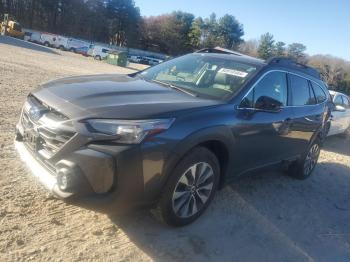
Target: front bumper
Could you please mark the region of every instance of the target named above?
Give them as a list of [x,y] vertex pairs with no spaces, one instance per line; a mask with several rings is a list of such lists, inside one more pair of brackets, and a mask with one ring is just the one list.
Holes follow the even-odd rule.
[[58,186],[56,177],[41,164],[30,152],[26,147],[23,142],[15,141],[14,143],[16,151],[17,151],[22,161],[26,164],[30,171],[32,175],[36,177],[47,190],[53,193],[57,196],[61,198],[66,198],[70,197],[73,193],[69,193],[61,191]]
[[[90,209],[106,212],[112,210],[124,211],[137,206],[149,206],[154,204],[160,191],[161,169],[156,160],[157,156],[153,154],[145,155],[147,159],[141,160],[141,154],[138,148],[124,148],[120,146],[92,145],[88,148],[85,148],[71,153],[64,159],[59,161],[58,163],[66,161],[73,163],[79,168],[80,175],[76,185],[79,192],[74,190],[70,192],[62,191],[58,185],[57,174],[46,167],[38,157],[26,146],[25,142],[15,140],[14,145],[17,152],[21,159],[26,165],[33,176],[50,192],[58,198],[74,201],[74,203]],[[112,159],[115,166],[112,173],[113,180],[106,179],[106,174],[108,174],[105,164]],[[95,158],[96,154],[101,154],[107,157]],[[160,156],[158,162],[164,161]],[[79,154],[79,152],[84,152],[84,154]]]
[[[16,134],[15,147],[20,157],[30,170],[31,174],[35,177],[51,192],[59,198],[81,200],[88,204],[83,206],[93,206],[102,207],[119,206],[119,203],[133,205],[152,205],[157,199],[166,180],[166,160],[170,155],[177,160],[178,156],[171,154],[168,145],[168,140],[149,141],[140,145],[124,145],[106,141],[92,141],[86,133],[77,125],[77,133],[68,140],[52,157],[46,158],[40,153],[41,147],[33,147],[30,139],[25,136],[27,131],[20,120],[16,127]],[[62,190],[60,175],[62,169],[69,169],[74,178],[72,187],[67,190]],[[39,139],[42,134],[38,133]]]

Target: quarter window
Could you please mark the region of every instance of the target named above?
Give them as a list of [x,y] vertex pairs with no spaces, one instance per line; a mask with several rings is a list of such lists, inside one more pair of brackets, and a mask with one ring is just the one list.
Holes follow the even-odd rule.
[[241,103],[241,107],[249,108],[266,109],[266,104],[278,106],[286,106],[287,102],[287,90],[286,73],[280,72],[272,72],[268,74],[262,79],[256,85],[246,96]]
[[291,74],[290,77],[291,88],[293,101],[292,100],[292,105],[295,106],[313,105],[316,104],[316,99],[312,89],[307,80],[301,77],[294,75]]
[[325,93],[322,88],[318,85],[312,82],[311,81],[313,89],[318,103],[321,103],[327,100],[327,97]]

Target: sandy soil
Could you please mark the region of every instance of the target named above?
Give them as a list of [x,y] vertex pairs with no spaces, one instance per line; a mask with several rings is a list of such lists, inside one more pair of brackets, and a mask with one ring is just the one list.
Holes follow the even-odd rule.
[[17,158],[13,145],[14,128],[19,116],[20,109],[27,94],[40,83],[59,77],[82,74],[111,73],[131,72],[132,70],[113,66],[77,55],[11,40],[1,37],[0,42],[0,239],[0,261],[89,261],[93,260],[114,261],[245,261],[350,261],[350,140],[339,137],[330,137],[326,143],[313,177],[305,181],[294,180],[282,173],[272,172],[245,178],[219,192],[215,200],[203,217],[190,226],[175,229],[159,224],[148,211],[139,211],[122,217],[114,215],[104,214],[65,203],[50,196],[36,180],[30,176],[25,167]]

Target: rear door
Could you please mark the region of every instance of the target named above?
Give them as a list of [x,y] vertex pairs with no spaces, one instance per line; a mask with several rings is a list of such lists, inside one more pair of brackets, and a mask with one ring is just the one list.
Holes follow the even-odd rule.
[[246,95],[241,102],[237,110],[237,119],[241,122],[235,126],[234,133],[237,140],[236,148],[237,156],[236,173],[240,173],[247,170],[253,169],[278,162],[290,156],[289,151],[290,142],[289,133],[289,127],[293,112],[291,107],[287,107],[288,96],[287,75],[285,72],[275,71],[271,71],[261,78]]
[[310,141],[315,133],[323,127],[323,122],[326,115],[324,102],[319,103],[316,98],[311,83],[308,79],[298,75],[291,73],[289,75],[289,80],[291,93],[290,102],[289,102],[293,109],[294,114],[293,123],[290,129],[290,135],[293,140],[290,150],[292,151],[294,155],[299,155],[303,153],[307,150]]

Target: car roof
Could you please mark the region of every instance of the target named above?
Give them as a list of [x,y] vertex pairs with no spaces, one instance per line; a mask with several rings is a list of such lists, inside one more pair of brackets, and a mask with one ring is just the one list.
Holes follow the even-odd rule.
[[265,60],[260,59],[243,54],[238,52],[223,48],[219,47],[213,48],[205,48],[197,51],[196,53],[209,56],[221,57],[227,59],[231,59],[238,62],[247,63],[254,66],[262,68],[263,67],[277,67],[296,72],[301,73],[307,76],[312,78],[318,82],[322,82],[319,71],[314,68],[299,63],[289,58],[285,57],[273,57],[265,61]]
[[345,94],[337,91],[331,90],[329,90],[330,94],[335,96],[336,95],[342,95],[347,97],[349,96]]
[[225,59],[229,59],[235,61],[245,63],[249,63],[247,64],[258,66],[256,67],[261,67],[267,64],[263,60],[255,58],[249,56],[241,55],[228,54],[222,53],[194,53],[196,54],[203,55],[209,57],[213,57]]

